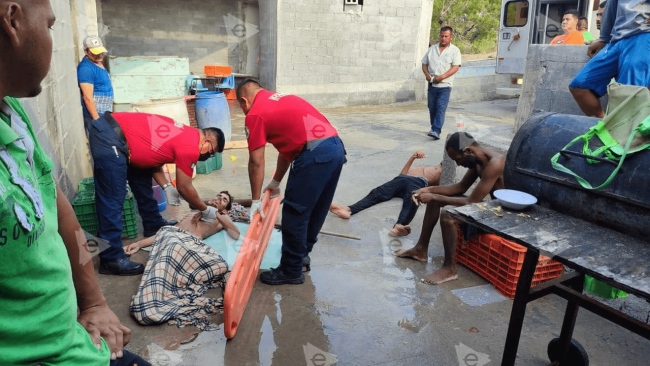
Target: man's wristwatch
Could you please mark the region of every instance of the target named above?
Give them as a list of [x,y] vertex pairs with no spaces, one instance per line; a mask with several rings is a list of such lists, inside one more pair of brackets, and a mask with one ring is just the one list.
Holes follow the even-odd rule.
[[171,186],[171,183],[168,182],[164,184],[160,187],[163,189],[164,191],[167,187]]

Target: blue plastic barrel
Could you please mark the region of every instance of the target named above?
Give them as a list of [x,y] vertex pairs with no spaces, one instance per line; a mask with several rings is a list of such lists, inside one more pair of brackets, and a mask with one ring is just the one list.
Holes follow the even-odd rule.
[[231,123],[229,107],[224,93],[219,91],[210,91],[206,92],[198,93],[195,98],[196,104],[195,108],[197,121],[199,128],[218,127],[224,132],[226,142],[230,141],[231,135]]

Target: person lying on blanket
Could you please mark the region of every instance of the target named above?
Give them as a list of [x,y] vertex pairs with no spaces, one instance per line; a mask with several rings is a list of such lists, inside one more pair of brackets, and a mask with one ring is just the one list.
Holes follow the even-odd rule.
[[[217,211],[216,219],[212,220],[203,220],[201,212],[195,213],[189,212],[176,226],[203,240],[216,233],[225,229],[229,236],[236,240],[240,237],[239,229],[234,225],[233,221],[244,221],[241,215],[247,213],[240,204],[233,202],[233,198],[228,191],[222,191],[214,198],[205,202],[209,206],[215,207]],[[156,236],[152,236],[131,244],[123,249],[128,257],[140,249],[151,246]]]

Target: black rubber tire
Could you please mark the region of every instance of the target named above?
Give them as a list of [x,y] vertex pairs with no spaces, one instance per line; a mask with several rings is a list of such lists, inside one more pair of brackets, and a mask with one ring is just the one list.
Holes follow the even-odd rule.
[[[560,366],[589,366],[589,358],[587,353],[583,346],[578,342],[576,340],[572,339],[570,344],[566,362],[560,364]],[[552,362],[558,361],[560,357],[559,354],[559,338],[555,338],[549,342],[547,349],[547,353],[550,360]]]

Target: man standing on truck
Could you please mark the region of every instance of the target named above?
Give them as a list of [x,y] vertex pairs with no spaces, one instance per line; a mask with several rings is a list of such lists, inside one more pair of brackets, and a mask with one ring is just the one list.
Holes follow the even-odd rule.
[[570,90],[583,113],[588,116],[603,118],[605,113],[598,99],[607,93],[607,86],[613,77],[618,82],[622,84],[650,87],[650,59],[648,55],[650,48],[650,2],[643,0],[608,0],[601,20],[601,31],[599,39],[590,45],[587,52],[588,56],[593,57],[574,78],[570,85]]

